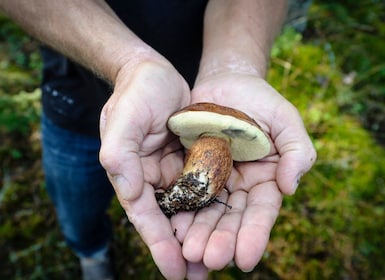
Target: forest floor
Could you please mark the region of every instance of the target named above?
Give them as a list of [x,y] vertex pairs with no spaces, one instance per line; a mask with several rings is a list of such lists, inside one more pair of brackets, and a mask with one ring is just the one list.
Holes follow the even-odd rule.
[[[326,1],[318,0],[311,6],[307,28],[302,35],[290,29],[284,30],[274,45],[268,81],[299,109],[318,153],[318,159],[313,169],[303,178],[300,188],[294,196],[285,198],[281,212],[271,236],[270,242],[261,263],[250,273],[243,273],[231,265],[222,271],[210,273],[210,279],[385,279],[385,204],[385,50],[385,5],[383,1]],[[57,223],[54,209],[45,190],[41,161],[39,121],[41,112],[39,87],[41,64],[37,43],[2,15],[0,21],[0,273],[0,279],[79,279],[80,272],[78,261],[65,244]],[[115,257],[115,267],[121,279],[162,279],[147,249],[129,222],[115,198],[109,212],[114,225],[115,239],[112,246]]]

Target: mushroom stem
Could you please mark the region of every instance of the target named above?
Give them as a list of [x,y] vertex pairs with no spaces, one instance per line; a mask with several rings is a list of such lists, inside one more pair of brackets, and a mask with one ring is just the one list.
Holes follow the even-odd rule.
[[169,217],[181,211],[192,211],[200,209],[209,205],[213,202],[223,189],[231,173],[232,165],[233,162],[229,142],[227,138],[212,136],[201,136],[191,147],[186,157],[184,168],[181,175],[172,186],[163,192],[156,193],[156,198],[164,214]]

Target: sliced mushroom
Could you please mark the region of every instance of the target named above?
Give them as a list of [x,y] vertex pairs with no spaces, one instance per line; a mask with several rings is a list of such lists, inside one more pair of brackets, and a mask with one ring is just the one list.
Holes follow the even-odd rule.
[[253,161],[263,158],[270,152],[271,142],[269,138],[252,118],[240,111],[210,103],[198,103],[189,106],[173,114],[168,121],[168,127],[174,134],[178,135],[183,146],[189,150],[185,160],[185,165],[181,175],[165,192],[156,192],[156,197],[162,211],[169,217],[181,211],[194,211],[210,205],[222,191],[231,173],[233,161]]

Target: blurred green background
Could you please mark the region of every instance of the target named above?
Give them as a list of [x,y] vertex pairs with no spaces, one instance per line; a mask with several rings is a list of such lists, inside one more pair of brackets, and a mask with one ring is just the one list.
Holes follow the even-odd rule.
[[[372,0],[352,1],[327,1],[317,0],[310,8],[307,28],[302,35],[291,29],[285,29],[274,45],[268,80],[275,87],[300,110],[318,153],[318,159],[313,169],[303,177],[299,190],[294,196],[285,198],[278,221],[273,229],[269,245],[260,264],[251,273],[243,273],[231,265],[223,271],[210,273],[210,279],[385,279],[385,46],[385,2]],[[0,279],[79,279],[80,272],[77,260],[65,245],[59,230],[52,206],[45,192],[40,159],[40,136],[39,132],[40,96],[39,84],[41,63],[37,44],[4,16],[0,16],[0,275]],[[122,279],[162,279],[146,248],[129,223],[118,203],[114,201],[110,211],[115,227],[115,240],[113,247],[116,260],[115,266]]]

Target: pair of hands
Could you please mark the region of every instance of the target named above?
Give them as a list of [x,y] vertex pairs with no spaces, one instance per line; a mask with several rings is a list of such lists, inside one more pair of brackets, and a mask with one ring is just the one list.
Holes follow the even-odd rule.
[[[167,63],[145,62],[125,72],[123,68],[117,76],[114,92],[104,107],[101,116],[101,133],[102,145],[100,153],[100,159],[114,187],[118,198],[128,217],[149,248],[155,262],[166,279],[205,279],[209,269],[223,269],[232,259],[241,270],[250,271],[259,262],[268,243],[270,232],[279,213],[283,194],[293,194],[298,184],[300,176],[310,169],[316,158],[315,152],[298,113],[294,107],[262,79],[252,74],[226,71],[199,79],[191,92],[187,84],[172,66]],[[241,110],[256,120],[271,137],[274,144],[269,156],[257,162],[235,163],[225,191],[221,194],[220,200],[232,205],[231,211],[222,204],[216,203],[195,213],[179,213],[170,219],[163,215],[155,199],[154,191],[158,188],[167,188],[179,175],[183,167],[183,147],[179,144],[178,139],[169,132],[166,125],[168,117],[173,113],[192,103],[211,102]]]

